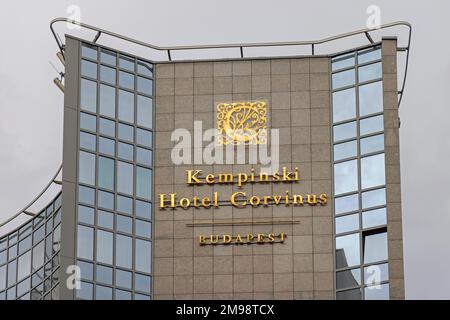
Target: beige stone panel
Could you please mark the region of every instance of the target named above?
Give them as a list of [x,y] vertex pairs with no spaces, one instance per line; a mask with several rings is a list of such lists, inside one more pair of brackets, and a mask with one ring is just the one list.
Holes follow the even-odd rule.
[[310,110],[306,109],[299,110],[297,109],[291,109],[290,115],[291,119],[291,123],[293,127],[298,126],[300,126],[307,127],[311,125]]
[[404,287],[404,280],[402,279],[390,279],[390,285],[389,283],[390,289],[390,298],[393,299],[403,299],[405,298],[404,293],[405,292]]
[[386,92],[397,92],[397,75],[395,74],[383,74],[383,91]]
[[398,108],[398,93],[394,91],[390,91],[388,92],[384,92],[383,95],[384,96],[383,99],[384,109],[387,110],[392,109],[397,110]]
[[291,272],[289,273],[281,273],[283,274],[278,273],[274,274],[274,291],[280,293],[285,292],[292,292],[294,287],[294,280],[293,273]]
[[173,238],[173,222],[171,221],[159,221],[154,225],[158,227],[156,228],[155,229],[154,234],[154,238],[157,239],[162,239]]
[[290,108],[290,104],[291,96],[290,92],[273,92],[272,95],[272,101],[271,108],[275,110],[291,109]]
[[155,152],[154,155],[155,159],[154,166],[157,167],[163,167],[168,166],[172,167],[173,165],[173,163],[171,157],[171,149],[158,149],[158,152]]
[[228,61],[224,62],[214,62],[213,65],[213,71],[214,77],[227,76],[231,76],[232,74],[232,63],[231,61]]
[[253,293],[249,292],[244,293],[240,293],[234,292],[233,295],[233,299],[236,300],[252,300],[253,298]]
[[[184,239],[174,239],[174,256],[177,257],[187,256],[192,257],[193,254],[192,237]],[[197,245],[199,244],[194,244]]]
[[404,275],[404,273],[403,260],[395,259],[391,259],[389,262],[389,278],[392,279],[403,279]]
[[301,291],[299,292],[294,292],[294,299],[297,300],[312,300],[314,297],[313,291]]
[[[289,111],[288,110],[286,111],[282,111],[274,112],[272,116],[272,128],[290,127],[291,125],[291,115]],[[281,134],[280,135],[280,142],[283,140]]]
[[156,64],[156,68],[155,75],[157,80],[165,78],[173,78],[174,76],[174,64]]
[[331,161],[331,148],[330,144],[315,144],[311,146],[312,154],[312,160],[313,162],[317,161],[321,162],[324,161],[328,162]]
[[272,92],[286,92],[290,91],[290,74],[285,74],[281,75],[272,75],[271,80],[271,86]]
[[395,184],[387,184],[386,187],[387,203],[394,203],[401,202],[401,187],[399,183]]
[[213,279],[214,283],[214,285],[213,289],[215,293],[231,293],[233,290],[233,276],[231,275],[214,275]]
[[253,297],[254,300],[273,300],[274,298],[274,293],[272,292],[254,292]]
[[192,275],[193,273],[193,260],[192,256],[190,257],[178,257],[174,258],[174,275]]
[[193,241],[194,256],[201,257],[212,256],[213,252],[213,247],[209,245],[203,245],[203,246],[198,244],[198,240],[197,236],[196,236]]
[[291,92],[291,109],[307,109],[311,107],[311,95],[310,91],[300,91],[298,92]]
[[398,129],[399,127],[399,123],[398,110],[394,109],[393,110],[389,109],[385,110],[384,111],[384,127],[387,128]]
[[213,63],[211,62],[197,62],[195,63],[194,64],[194,77],[212,77],[213,75]]
[[313,233],[315,236],[318,235],[325,235],[332,234],[332,218],[330,217],[313,217]]
[[189,130],[193,130],[194,125],[193,120],[193,113],[181,113],[181,112],[175,114],[175,128],[181,128]]
[[239,274],[237,273],[233,275],[233,291],[241,293],[246,292],[253,292],[253,275],[251,274]]
[[193,292],[193,278],[190,274],[189,276],[175,276],[173,277],[174,287],[174,294],[188,294]]
[[233,266],[234,274],[254,273],[253,272],[253,256],[249,255],[250,256],[242,256],[234,255],[233,258]]
[[397,53],[397,41],[395,40],[389,40],[385,39],[387,40],[383,40],[382,45],[382,56],[391,55],[396,55]]
[[392,55],[387,56],[383,56],[382,61],[382,70],[383,74],[397,74],[397,57],[394,55]]
[[310,96],[311,102],[311,108],[324,108],[329,110],[330,108],[330,93],[327,89],[322,91],[311,91],[311,98]]
[[159,131],[172,131],[174,128],[174,114],[172,113],[165,113],[161,114],[156,114],[156,130]]
[[314,281],[313,272],[309,273],[303,272],[305,273],[294,273],[294,291],[312,291],[314,288]]
[[174,230],[173,235],[175,239],[185,239],[189,238],[192,239],[193,235],[193,227],[190,227],[186,226],[186,223],[191,223],[191,221],[184,221],[180,220],[182,221],[174,221],[173,226],[174,224]]
[[162,295],[166,294],[167,295],[172,294],[174,293],[173,276],[156,276],[153,278],[154,288],[154,294],[157,295]]
[[213,295],[212,293],[208,293],[204,294],[205,293],[201,293],[197,294],[194,294],[194,300],[211,300],[213,299]]
[[329,290],[333,290],[333,272],[317,272],[315,269],[314,278],[314,290],[323,291]]
[[290,72],[290,60],[288,59],[272,59],[271,62],[271,74],[274,75],[282,75],[289,74]]
[[274,255],[283,254],[292,254],[293,250],[293,237],[289,235],[286,235],[286,237],[284,243],[277,243],[272,246],[273,252]]
[[214,80],[214,94],[231,94],[233,91],[233,84],[232,77],[230,76],[228,77],[215,77]]
[[330,63],[329,58],[325,58],[319,57],[321,58],[310,58],[310,73],[328,73],[329,71],[329,67]]
[[156,114],[171,113],[175,112],[174,111],[174,97],[172,96],[157,96],[159,97],[155,97],[155,106],[154,104]]
[[388,239],[391,240],[401,240],[402,238],[402,222],[400,221],[389,221],[388,226]]
[[172,184],[173,182],[173,177],[174,171],[172,167],[158,167],[154,169],[155,173],[155,185]]
[[274,260],[274,273],[292,273],[293,269],[293,256],[291,255],[277,255],[275,259]]
[[324,253],[313,254],[314,258],[314,271],[317,272],[333,272],[333,255],[330,253],[322,254]]
[[293,224],[292,229],[293,227],[293,235],[311,235],[312,233],[312,218],[310,217],[298,217],[294,219],[300,222]]
[[214,256],[227,256],[228,260],[229,259],[233,252],[233,247],[231,246],[219,245],[221,246],[214,246],[213,248],[213,252]]
[[161,276],[173,275],[174,269],[174,259],[172,258],[164,258],[160,257],[160,258],[154,260],[154,277]]
[[388,203],[387,212],[387,216],[388,222],[395,221],[400,221],[402,220],[401,211],[401,203]]
[[188,95],[179,95],[175,96],[175,101],[174,99],[175,107],[174,105],[175,114],[180,113],[192,113],[193,111],[193,103],[194,99],[192,94]]
[[317,235],[313,236],[313,249],[314,253],[328,253],[332,252],[333,238],[331,235]]
[[[287,292],[284,291],[280,292],[274,292],[274,299],[277,300],[293,300],[294,294],[293,292]],[[276,286],[276,283],[275,284]]]
[[235,245],[237,246],[233,246],[233,256],[242,255],[252,255],[253,253],[253,246],[251,245]]
[[174,144],[171,140],[171,136],[172,132],[171,131],[163,132],[158,131],[155,133],[156,137],[156,149],[171,149],[174,145]]
[[401,179],[400,174],[400,165],[386,165],[386,183],[389,184],[400,184]]
[[270,92],[271,84],[271,77],[268,75],[257,75],[251,77],[251,90],[253,93],[266,92]]
[[197,77],[199,78],[194,78],[194,94],[197,95],[206,95],[213,94],[213,78],[211,77]]
[[169,96],[174,95],[175,91],[175,84],[173,79],[157,79],[156,82],[156,96]]
[[291,91],[297,92],[298,91],[309,91],[310,89],[310,75],[308,74],[291,74]]
[[251,75],[251,71],[252,63],[251,61],[233,61],[232,64],[232,68],[233,76],[242,76]]
[[303,74],[308,74],[310,71],[310,59],[308,58],[298,58],[296,59],[291,59],[290,62],[291,73],[296,74],[298,73]]
[[214,271],[213,270],[214,275],[223,274],[232,274],[233,272],[233,258],[229,256],[215,256],[213,261],[214,265],[213,267]]
[[210,112],[215,113],[216,111],[215,104],[214,106],[213,99],[213,95],[195,95],[194,98],[193,107],[193,111],[196,112]]
[[[154,249],[155,253],[154,254],[155,258],[162,257],[173,257],[173,239],[155,239],[154,242]],[[158,222],[155,226],[155,229],[157,229],[159,223],[161,223],[162,222]]]
[[273,256],[271,255],[254,255],[253,258],[253,273],[272,273],[273,271]]
[[174,296],[172,295],[167,295],[163,294],[165,295],[154,294],[153,297],[154,300],[170,300],[174,299]]
[[199,274],[205,275],[212,274],[213,270],[213,257],[200,257],[194,256],[193,258],[194,270],[194,274],[198,275]]
[[330,130],[329,126],[313,126],[312,128],[311,126],[311,131],[312,143],[318,144],[323,143],[330,143],[331,137]]
[[300,144],[304,144],[306,145],[311,143],[311,131],[310,127],[291,127],[291,136],[292,144],[295,145]]
[[330,86],[329,80],[330,82],[330,77],[328,73],[319,73],[315,74],[311,74],[310,77],[310,81],[311,91],[314,91],[329,90]]
[[232,81],[232,85],[233,93],[250,93],[251,91],[251,77],[249,76],[233,76]]
[[328,108],[315,108],[311,110],[311,125],[314,126],[329,126],[330,124],[330,113]]
[[193,63],[176,63],[174,64],[175,72],[175,78],[192,78],[193,76]]
[[311,253],[313,252],[312,243],[312,236],[308,235],[299,235],[301,236],[294,235],[296,236],[292,236],[293,242],[293,253]]
[[399,148],[395,146],[391,146],[393,147],[385,147],[385,160],[386,164],[393,165],[399,165],[400,163],[400,159]]
[[233,293],[215,293],[213,296],[213,300],[232,300],[233,298]]
[[253,274],[253,282],[254,292],[264,292],[273,291],[273,275],[274,274],[271,273],[267,274]]
[[175,95],[192,95],[193,93],[193,87],[194,85],[193,78],[175,78]]
[[335,299],[334,295],[334,291],[329,290],[327,291],[315,291],[314,294],[314,298],[318,300],[333,300]]
[[312,179],[315,180],[324,180],[330,179],[331,175],[331,166],[330,162],[312,162]]
[[300,273],[313,272],[313,255],[311,254],[294,254],[293,257],[293,272],[298,273],[296,272]]
[[270,74],[271,70],[271,64],[270,60],[252,60],[252,67],[251,74],[254,75],[263,75]]
[[401,240],[389,240],[388,243],[388,250],[389,260],[396,259],[403,259],[403,241]]

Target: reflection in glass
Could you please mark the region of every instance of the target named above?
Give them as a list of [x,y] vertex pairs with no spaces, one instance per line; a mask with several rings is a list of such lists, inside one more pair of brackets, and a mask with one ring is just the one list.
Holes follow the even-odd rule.
[[93,285],[90,283],[85,282],[81,281],[80,285],[80,289],[77,289],[76,293],[76,297],[80,299],[91,300],[92,300],[93,296]]
[[95,135],[84,132],[80,132],[80,147],[83,148],[96,152],[96,137]]
[[149,200],[151,200],[152,187],[152,171],[149,169],[140,167],[136,167],[136,196],[142,198]]
[[355,92],[355,88],[352,88],[344,90],[338,91],[333,93],[333,123],[339,122],[344,120],[348,120],[356,117],[356,105]]
[[382,135],[378,135],[365,138],[360,140],[360,147],[361,153],[362,155],[374,152],[381,151],[384,149],[384,134],[380,134]]
[[133,203],[131,198],[119,195],[117,197],[117,211],[129,214],[131,215],[132,213],[132,203]]
[[95,132],[96,130],[96,117],[92,115],[85,113],[80,112],[80,129],[84,129],[89,130]]
[[388,262],[383,264],[378,264],[369,266],[364,268],[364,281],[366,285],[374,285],[384,281],[387,281],[389,278]]
[[135,232],[137,236],[139,236],[147,238],[151,238],[151,224],[152,223],[137,219],[136,218],[135,229],[136,230]]
[[143,78],[145,77],[139,77],[138,75],[137,80],[137,91],[148,95],[152,95],[153,85],[153,83],[151,79]]
[[117,191],[123,193],[132,195],[133,193],[133,165],[131,164],[120,161],[118,161],[117,172],[118,170],[117,177]]
[[107,85],[101,84],[100,87],[100,114],[113,118],[115,118],[115,88]]
[[101,230],[97,230],[97,241],[96,260],[103,263],[112,264],[113,258],[113,234],[110,232],[105,231]]
[[100,77],[101,81],[102,81],[115,85],[116,81],[116,70],[113,68],[112,68],[105,66],[102,65],[100,68]]
[[332,71],[336,71],[336,70],[345,68],[353,66],[355,63],[355,57],[354,53],[350,53],[352,54],[343,55],[332,59]]
[[[93,259],[93,229],[89,227],[78,225],[77,232],[77,256],[80,258],[91,260]],[[34,262],[33,265],[34,267]]]
[[101,191],[99,189],[98,194],[98,205],[99,207],[108,209],[113,210],[114,208],[114,194],[113,194],[109,192]]
[[118,142],[118,157],[124,159],[131,161],[133,161],[134,157],[134,150],[133,145],[128,144],[126,143]]
[[141,271],[143,272],[150,273],[151,271],[151,242],[143,240],[137,239],[136,240],[136,253],[140,253],[135,255],[135,267],[137,271]]
[[388,300],[389,298],[389,284],[387,283],[380,286],[365,287],[364,292],[365,296],[365,300]]
[[137,104],[137,124],[148,128],[152,128],[152,124],[153,120],[152,113],[153,108],[152,105],[152,99],[150,98],[138,95]]
[[116,227],[117,231],[125,233],[132,234],[132,219],[129,217],[128,217],[121,215],[116,215]]
[[336,238],[336,268],[343,268],[351,266],[360,264],[360,249],[359,236],[358,232],[353,234],[337,237]]
[[96,79],[97,77],[97,64],[86,60],[82,60],[81,63],[81,75],[84,76]]
[[146,292],[150,292],[151,284],[151,278],[148,276],[140,274],[135,274],[135,290],[140,291]]
[[118,116],[120,120],[126,121],[132,123],[134,122],[134,94],[124,90],[119,90],[119,107]]
[[151,77],[153,76],[153,70],[152,65],[146,62],[142,61],[138,61],[137,67],[137,71],[138,73],[146,76]]
[[363,225],[363,228],[369,228],[387,224],[386,212],[386,208],[383,208],[379,209],[363,212],[362,221]]
[[82,57],[91,58],[89,59],[97,60],[97,47],[89,45],[90,44],[82,44],[81,51]]
[[346,158],[355,157],[357,152],[357,144],[356,140],[355,140],[348,142],[334,145],[334,153],[333,151],[335,161],[341,160]]
[[114,165],[114,160],[106,157],[99,156],[98,161],[98,171],[99,169],[98,177],[98,183],[99,187],[111,190],[115,189],[114,188],[114,174],[115,170]]
[[80,151],[79,158],[79,182],[87,184],[94,185],[95,183],[95,155],[93,154],[82,151]]
[[[16,270],[17,264],[17,260],[12,260],[14,261],[9,262],[8,267],[8,286],[10,286],[16,283],[17,269]],[[43,255],[42,256],[43,258]]]
[[112,285],[113,271],[111,267],[101,266],[102,265],[97,265],[96,268],[96,278],[97,282],[103,283],[105,284]]
[[152,147],[152,132],[150,131],[138,128],[137,129],[137,135],[136,140],[137,138],[137,144],[144,145],[142,146]]
[[381,232],[377,230],[371,231],[367,231],[363,232],[363,248],[364,264],[371,263],[379,261],[388,260],[387,247],[387,232],[385,232],[385,228],[383,228],[384,232]]
[[358,68],[358,72],[359,82],[363,82],[380,78],[382,77],[382,73],[381,62],[377,62],[379,63],[376,63],[364,66]]
[[136,200],[135,205],[136,216],[139,217],[151,220],[152,212],[151,203],[139,200]]
[[117,289],[115,291],[115,300],[131,300],[131,292]]
[[134,75],[127,72],[121,71],[119,71],[119,85],[124,88],[132,90],[134,90]]
[[381,59],[381,49],[378,47],[374,49],[372,48],[364,50],[358,52],[358,64],[361,64],[366,63],[372,61]]
[[93,225],[94,223],[94,210],[93,208],[80,205],[78,205],[78,221],[84,223]]
[[125,124],[119,123],[118,131],[118,135],[119,139],[127,141],[133,143],[134,133],[134,127]]
[[93,278],[93,265],[94,264],[86,262],[77,260],[77,265],[80,269],[80,275],[82,279],[91,280],[92,282]]
[[360,116],[363,116],[383,111],[383,102],[382,81],[375,82],[365,85],[359,87],[359,110]]
[[100,130],[99,130],[101,134],[113,137],[115,137],[115,122],[107,119],[101,118],[100,117],[100,122],[99,127],[100,125]]
[[340,271],[336,273],[336,285],[337,289],[340,289],[356,287],[360,285],[361,283],[361,269],[359,268],[355,268],[357,269],[353,269],[342,271]]
[[336,218],[335,221],[336,234],[348,232],[353,231],[359,229],[359,215],[357,214],[350,214],[352,215],[341,216]]
[[332,74],[332,88],[335,89],[355,84],[355,72],[354,68],[349,70],[340,72]]
[[135,59],[124,56],[120,56],[119,59],[119,67],[122,69],[128,70],[129,71],[134,72],[134,60]]
[[116,269],[116,286],[125,288],[130,289],[131,289],[132,283],[132,276],[131,272],[126,271],[118,269]]
[[117,266],[126,268],[131,269],[132,265],[132,238],[124,235],[116,234],[116,264]]
[[339,300],[361,300],[362,296],[361,291],[362,290],[358,288],[358,289],[347,290],[345,291],[340,291],[336,293],[336,299]]
[[138,147],[137,146],[136,153],[136,161],[141,164],[149,166],[153,165],[152,164],[152,151],[150,150]]
[[385,160],[384,153],[376,155],[362,158],[361,161],[361,182],[363,190],[364,189],[386,184],[385,183]]
[[362,208],[364,209],[377,206],[386,204],[386,195],[385,188],[380,188],[382,189],[379,189],[362,193]]
[[6,265],[0,267],[0,291],[4,290],[6,287]]
[[334,142],[342,140],[356,137],[357,130],[356,129],[356,123],[355,121],[353,122],[347,123],[335,126],[333,128]]
[[100,56],[101,62],[115,66],[116,64],[116,56],[115,52],[104,49],[101,49]]
[[30,275],[31,269],[31,251],[29,251],[18,258],[18,270],[17,281],[20,281],[29,275]]
[[115,141],[107,138],[101,137],[99,137],[99,152],[113,156],[115,155]]
[[94,189],[82,186],[79,186],[79,202],[88,204],[93,205],[94,205],[95,201],[95,191]]
[[338,163],[334,165],[334,186],[336,195],[353,191],[357,190],[358,186],[358,181],[357,162],[356,160],[346,161],[347,162]]
[[96,98],[97,86],[96,82],[90,81],[85,79],[81,79],[80,98],[80,108],[88,111],[95,112],[96,112]]
[[378,116],[362,119],[360,121],[360,135],[364,135],[372,133],[379,132],[383,131],[384,129],[383,114]]
[[100,210],[98,210],[97,225],[101,227],[112,229],[113,227],[113,223],[114,217],[112,213],[106,211]]

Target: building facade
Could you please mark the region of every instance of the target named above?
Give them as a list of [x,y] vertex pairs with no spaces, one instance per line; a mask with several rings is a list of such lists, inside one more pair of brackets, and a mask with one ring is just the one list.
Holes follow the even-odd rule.
[[[397,72],[397,38],[386,38],[366,46],[328,55],[156,62],[67,35],[65,45],[64,132],[62,190],[52,203],[25,225],[0,239],[0,299],[404,299]],[[220,133],[222,155],[208,149],[208,128],[217,137]],[[71,286],[75,274],[80,281],[78,287]],[[263,157],[264,146],[270,155]]]

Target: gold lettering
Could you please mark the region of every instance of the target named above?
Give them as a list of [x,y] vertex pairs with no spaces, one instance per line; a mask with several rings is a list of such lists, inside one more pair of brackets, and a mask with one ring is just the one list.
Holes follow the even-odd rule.
[[307,203],[311,205],[316,205],[317,203],[317,198],[315,194],[313,195],[308,194],[307,197]]
[[264,242],[265,235],[260,233],[258,234],[257,235],[257,242],[260,243]]
[[300,195],[293,195],[293,201],[294,205],[303,205],[303,197]]
[[248,178],[247,174],[243,173],[239,173],[238,176],[238,187],[242,187],[243,182],[247,182]]
[[270,242],[274,242],[275,237],[274,233],[269,233],[268,237],[269,241]]
[[198,174],[202,172],[202,170],[187,170],[187,183],[190,184],[202,184],[202,183],[197,177]]
[[233,174],[228,173],[218,174],[218,182],[221,183],[232,183],[233,181]]
[[190,205],[190,200],[187,198],[182,198],[179,203],[180,205],[183,209],[187,209]]
[[199,243],[202,245],[206,244],[206,240],[204,235],[199,235]]
[[[219,240],[219,235],[217,235],[213,236],[211,233],[210,238],[210,242],[213,244],[217,244]],[[214,239],[212,238],[214,237]]]
[[160,208],[162,209],[166,208],[165,202],[170,201],[170,206],[171,208],[175,208],[175,194],[173,193],[168,195],[170,196],[170,200],[165,200],[166,194],[160,194]]
[[236,243],[243,243],[243,241],[240,234],[237,234],[236,237]]
[[208,184],[214,184],[215,182],[214,175],[212,174],[208,174],[205,179]]
[[281,200],[281,196],[277,195],[275,195],[273,196],[274,202],[277,206],[279,204]]
[[228,244],[231,243],[232,238],[231,235],[223,235],[223,242],[224,244]]
[[211,206],[211,201],[209,197],[204,197],[202,200],[202,206],[205,208],[210,208]]
[[252,206],[257,207],[260,203],[261,199],[259,197],[255,196],[254,196],[252,197],[251,197],[249,201]]
[[244,192],[236,192],[234,193],[233,193],[230,199],[230,201],[232,204],[234,206],[238,208],[244,208],[246,205],[247,203],[244,199],[241,204],[237,203],[236,201],[236,197],[241,196],[245,197],[246,195],[246,193]]
[[319,201],[321,205],[325,205],[327,202],[327,195],[325,194],[321,194],[319,197]]

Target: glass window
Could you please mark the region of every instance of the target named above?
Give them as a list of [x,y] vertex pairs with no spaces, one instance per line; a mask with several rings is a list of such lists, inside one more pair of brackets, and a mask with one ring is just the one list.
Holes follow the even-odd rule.
[[116,84],[116,70],[113,68],[112,68],[105,66],[102,65],[100,68],[100,80],[114,85]]
[[97,77],[97,64],[90,61],[84,60],[82,60],[81,63],[81,75],[84,76],[96,79]]
[[84,132],[80,132],[80,147],[83,148],[96,152],[96,137],[95,135]]
[[91,300],[93,299],[93,285],[90,283],[85,282],[81,281],[80,285],[80,289],[77,289],[76,293],[76,297],[80,299]]
[[382,131],[384,130],[383,114],[378,116],[372,117],[360,120],[360,134],[363,135],[369,134]]
[[334,159],[335,161],[344,159],[346,158],[355,157],[357,153],[357,144],[356,140],[355,140],[348,142],[334,145]]
[[382,73],[381,62],[380,62],[372,64],[363,66],[358,68],[358,72],[359,82],[363,82],[371,80],[380,78],[382,77]]
[[131,289],[132,281],[132,276],[131,272],[126,271],[118,269],[116,269],[116,286],[126,288]]
[[97,241],[96,260],[103,263],[112,264],[113,260],[113,234],[110,232],[99,230],[97,230]]
[[372,48],[364,50],[358,52],[358,63],[361,64],[366,63],[372,61],[381,59],[381,51],[379,47],[375,48]]
[[[30,287],[30,278],[25,279],[25,280],[18,284],[17,289],[17,296],[21,298],[19,299],[22,300],[28,300],[30,299],[25,296],[23,297],[20,297],[21,296],[26,292],[29,291]],[[20,281],[19,279],[18,281]]]
[[107,138],[101,137],[99,137],[99,152],[113,156],[115,156],[115,141]]
[[115,52],[109,50],[103,49],[101,49],[100,56],[101,62],[104,63],[112,65],[115,65],[116,63],[116,56]]
[[337,237],[336,238],[336,268],[344,268],[360,264],[360,247],[359,236],[358,232],[353,234]]
[[152,95],[153,84],[152,80],[142,77],[137,76],[137,90],[142,93],[149,95]]
[[372,263],[374,262],[386,260],[388,259],[387,246],[387,232],[385,232],[385,228],[383,228],[383,233],[378,230],[364,231],[362,235],[363,237],[363,248],[364,264]]
[[8,265],[8,286],[10,286],[16,283],[17,269],[16,270],[17,264],[17,260],[12,260]]
[[129,214],[131,215],[132,213],[132,200],[131,198],[118,195],[117,198],[117,211]]
[[152,212],[151,203],[139,200],[136,200],[135,204],[136,208],[135,209],[137,218],[138,217],[139,217],[151,220]]
[[356,107],[355,88],[351,88],[344,90],[338,91],[333,93],[333,122],[338,122],[351,119],[356,117]]
[[332,59],[332,71],[336,71],[336,70],[345,68],[349,67],[354,66],[355,62],[355,57],[354,53],[350,53],[352,54],[349,54],[337,57]]
[[80,275],[82,279],[91,280],[92,282],[93,278],[93,264],[91,263],[86,262],[82,261],[77,261],[77,265],[80,269]]
[[149,169],[140,167],[136,167],[136,196],[139,197],[149,200],[151,200],[152,194],[152,171]]
[[[12,245],[8,250],[8,260],[11,260],[17,257],[17,245]],[[44,236],[44,228],[40,228],[35,234],[35,239],[37,239],[35,242],[35,243],[39,242],[37,240],[42,240]]]
[[44,246],[44,242],[40,242],[38,245],[33,248],[33,260],[32,264],[33,268],[33,271],[39,269],[44,263],[44,252],[45,248]]
[[113,118],[115,118],[115,88],[107,85],[101,84],[100,87],[100,114]]
[[14,300],[16,297],[16,288],[15,286],[7,290],[7,300]]
[[80,116],[80,128],[83,129],[89,130],[95,132],[96,130],[96,117],[92,115],[86,114],[88,113],[82,113],[81,111]]
[[0,252],[0,265],[1,265],[7,262],[7,250]]
[[131,142],[132,143],[133,143],[134,137],[134,127],[132,126],[120,123],[119,122],[118,135],[119,139]]
[[80,151],[79,160],[79,182],[87,184],[94,185],[95,183],[95,155],[93,154],[82,151]]
[[134,75],[127,72],[121,71],[119,71],[119,85],[124,88],[132,90],[134,90]]
[[113,194],[109,192],[102,191],[98,191],[98,206],[103,208],[113,210],[114,208],[114,194]]
[[341,216],[336,218],[335,221],[336,234],[349,232],[352,231],[359,229],[359,215],[357,214],[350,214],[352,215]]
[[387,224],[386,213],[386,208],[383,208],[379,209],[363,212],[362,220],[363,226],[363,228],[369,228]]
[[140,253],[135,255],[135,267],[137,271],[140,271],[150,273],[151,271],[151,242],[143,240],[137,239],[136,240],[136,253]]
[[95,204],[95,191],[94,189],[82,186],[79,186],[79,202],[88,204],[93,205]]
[[150,300],[150,296],[136,293],[134,295],[134,299],[137,300]]
[[80,258],[91,260],[93,259],[93,228],[78,225],[77,232],[77,256]]
[[332,85],[333,89],[337,89],[343,87],[356,84],[355,83],[355,69],[351,69],[349,70],[340,72],[332,74]]
[[382,134],[365,138],[360,140],[361,154],[365,154],[384,150],[384,135]]
[[152,99],[147,97],[141,96],[138,95],[137,104],[137,124],[145,127],[152,128],[153,117],[152,114],[153,114]]
[[359,110],[360,116],[363,116],[383,111],[383,96],[382,81],[375,82],[365,85],[359,87]]
[[4,290],[6,287],[6,265],[0,267],[0,291]]
[[153,68],[151,64],[143,61],[138,61],[137,67],[137,71],[138,73],[146,76],[151,77],[153,76]]
[[121,215],[116,215],[116,227],[117,231],[127,233],[132,234],[132,219],[129,217],[128,217]]
[[26,277],[30,275],[31,269],[31,251],[29,251],[18,258],[18,281],[20,281]]
[[137,144],[144,145],[142,146],[152,147],[152,133],[153,132],[138,128],[137,129],[137,135],[136,140],[137,138]]
[[140,291],[146,292],[150,292],[151,284],[151,280],[150,276],[139,274],[136,273],[135,276],[135,290]]
[[118,161],[117,172],[118,170],[117,177],[117,191],[123,193],[132,195],[133,193],[133,165],[128,163]]
[[136,219],[135,222],[135,228],[136,226],[135,232],[137,236],[145,237],[147,238],[151,238],[151,235],[152,227],[150,222],[147,222],[142,220]]
[[389,280],[389,276],[388,263],[384,263],[386,264],[382,264],[372,265],[364,268],[364,283],[368,285],[372,285],[379,284],[380,282]]
[[113,275],[113,271],[111,267],[101,266],[102,265],[97,265],[96,268],[96,278],[97,282],[103,283],[105,284],[112,285],[113,279],[112,281]]
[[135,160],[134,159],[134,146],[126,143],[118,142],[118,157],[124,159],[131,161]]
[[108,136],[115,137],[115,122],[113,121],[102,118],[100,118],[100,133]]
[[0,250],[3,250],[7,248],[7,239],[5,238],[1,239],[0,240]]
[[136,155],[136,161],[141,164],[151,166],[152,164],[152,151],[150,150],[138,147],[137,146]]
[[131,300],[131,292],[127,291],[121,290],[116,289],[115,292],[115,300]]
[[116,264],[118,267],[122,267],[131,269],[132,267],[132,238],[124,235],[116,234]]
[[356,129],[356,123],[355,121],[353,122],[347,123],[335,126],[333,128],[334,141],[338,141],[352,138],[356,137],[357,130]]
[[121,120],[126,121],[132,123],[134,123],[134,94],[130,92],[123,90],[119,90],[119,105],[118,118]]
[[387,283],[379,286],[375,286],[367,287],[364,290],[365,296],[365,300],[388,300],[389,298],[389,284]]
[[359,286],[361,283],[361,269],[359,268],[355,268],[357,269],[353,269],[342,271],[340,271],[336,273],[336,285],[337,289],[341,289],[355,287]]
[[119,59],[119,66],[121,69],[125,69],[129,71],[134,72],[134,59],[129,57],[124,56],[120,56]]
[[94,210],[93,208],[80,205],[78,207],[78,221],[84,223],[93,225],[94,223]]
[[360,290],[359,288],[357,289],[348,290],[344,291],[340,291],[336,293],[336,299],[339,300],[361,300],[362,298],[361,288]]
[[82,57],[91,58],[89,59],[97,60],[97,47],[86,44],[82,44],[81,51]]
[[336,195],[349,192],[354,191],[358,189],[358,181],[357,160],[352,160],[350,161],[343,162],[334,165],[334,186]]
[[111,190],[114,190],[114,175],[115,171],[114,164],[114,160],[106,157],[99,156],[98,160],[98,171],[99,169],[98,178],[98,183],[99,187]]
[[112,229],[113,229],[113,223],[114,215],[111,213],[106,211],[100,210],[98,210],[97,225],[101,227]]
[[88,110],[86,111],[96,112],[96,101],[97,83],[93,81],[90,81],[85,79],[81,79],[80,100],[80,105],[81,109]]
[[363,190],[364,189],[386,184],[385,183],[385,159],[384,154],[373,155],[373,156],[365,157],[361,159],[361,182]]
[[[32,244],[32,239],[31,235],[19,242],[19,254],[21,254],[31,248]],[[0,264],[2,264],[2,260],[0,258]],[[6,251],[5,252],[6,254]]]
[[386,204],[386,195],[384,187],[383,189],[379,189],[362,193],[362,205],[363,209],[365,209],[371,207],[382,205]]

